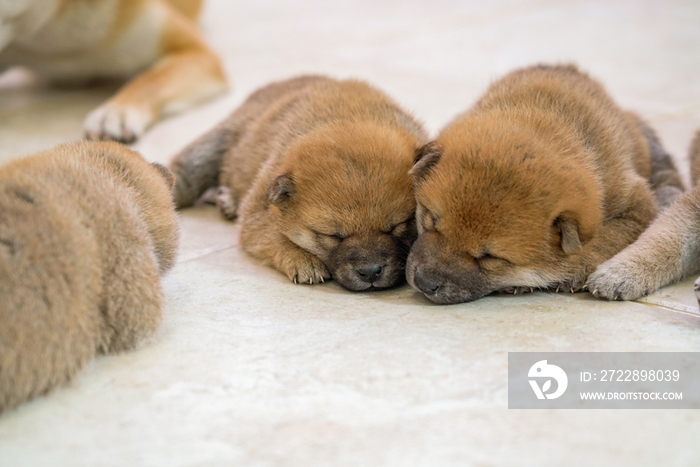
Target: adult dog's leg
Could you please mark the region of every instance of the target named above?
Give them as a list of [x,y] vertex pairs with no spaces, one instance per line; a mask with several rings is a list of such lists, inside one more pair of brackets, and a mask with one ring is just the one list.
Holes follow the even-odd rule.
[[[219,59],[206,45],[192,22],[172,6],[159,0],[150,0],[141,15],[135,16],[130,28],[156,28],[159,33],[160,58],[147,70],[130,81],[112,98],[91,113],[86,119],[85,130],[88,139],[112,139],[124,142],[133,142],[154,122],[164,115],[181,111],[225,90],[227,86],[226,81]],[[123,34],[134,33],[126,27]],[[139,41],[130,41],[137,47]]]

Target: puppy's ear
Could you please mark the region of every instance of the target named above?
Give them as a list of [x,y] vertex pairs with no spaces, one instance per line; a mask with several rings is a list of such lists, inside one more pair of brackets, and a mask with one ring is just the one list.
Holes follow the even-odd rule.
[[269,188],[266,196],[266,200],[283,210],[287,206],[291,197],[295,191],[295,184],[292,175],[288,174],[283,174],[274,179]]
[[555,229],[559,232],[561,240],[560,246],[566,255],[570,255],[576,253],[580,253],[586,243],[591,240],[597,231],[597,227],[591,228],[584,228],[580,223],[572,212],[563,212],[554,220],[553,225]]
[[412,176],[415,182],[420,182],[425,178],[439,161],[442,155],[442,149],[436,141],[433,141],[416,150],[414,157],[414,165],[408,174]]
[[600,189],[596,178],[593,173],[587,173],[590,169],[582,167],[578,174],[566,169],[559,177],[562,181],[557,197],[559,202],[552,212],[553,216],[552,229],[559,235],[561,250],[567,255],[580,253],[588,242],[598,235],[603,222],[603,212]]
[[175,183],[175,178],[169,169],[162,165],[154,161],[151,165],[161,174],[168,184],[170,189],[172,189]]

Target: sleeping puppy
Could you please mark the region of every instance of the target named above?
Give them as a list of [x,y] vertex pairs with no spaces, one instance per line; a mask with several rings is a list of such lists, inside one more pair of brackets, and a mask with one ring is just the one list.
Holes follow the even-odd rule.
[[[700,271],[700,188],[697,184],[700,179],[700,130],[696,135],[690,150],[691,174],[695,188],[677,201],[658,217],[637,241],[603,264],[589,277],[587,287],[594,295],[610,299],[633,300]],[[700,299],[700,278],[695,284],[695,293]]]
[[225,121],[178,154],[170,166],[177,179],[173,194],[179,208],[191,205],[209,188],[219,186],[218,205],[229,220],[241,215],[241,244],[244,250],[271,265],[297,283],[319,283],[332,277],[345,287],[356,291],[389,287],[404,280],[405,259],[415,235],[415,203],[409,171],[412,165],[414,151],[428,140],[422,127],[383,93],[360,81],[342,81],[316,76],[304,76],[268,85],[257,91]]
[[138,74],[112,98],[91,113],[85,121],[85,135],[91,139],[112,139],[124,142],[133,142],[153,123],[164,115],[181,111],[226,89],[226,81],[218,58],[205,44],[194,23],[200,10],[201,0],[101,0],[97,1],[73,0],[17,0],[0,2],[0,74],[7,66],[22,65],[31,68],[57,82],[80,82],[95,78],[129,78]]
[[[682,190],[676,171],[650,129],[636,117],[619,109],[599,84],[572,66],[538,66],[514,71],[492,85],[476,105],[445,128],[436,140],[419,150],[412,172],[416,191],[419,238],[413,245],[407,263],[407,281],[432,301],[443,304],[470,301],[496,291],[524,292],[536,288],[578,291],[595,267],[634,241],[658,212],[650,186],[650,179],[657,183],[658,203],[669,204]],[[652,158],[660,159],[653,167],[664,171],[664,178],[652,170]]]
[[0,412],[46,392],[67,380],[98,352],[111,353],[132,348],[156,330],[161,320],[163,297],[159,277],[173,265],[178,242],[178,229],[171,196],[173,177],[164,166],[148,163],[138,154],[116,143],[68,144],[28,157],[11,161],[0,169],[0,324]]

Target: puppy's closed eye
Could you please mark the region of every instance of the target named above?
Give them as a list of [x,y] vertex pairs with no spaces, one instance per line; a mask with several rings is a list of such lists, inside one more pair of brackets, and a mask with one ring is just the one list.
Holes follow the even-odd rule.
[[509,260],[498,256],[496,256],[489,252],[485,252],[474,258],[479,267],[483,269],[491,269],[496,268],[503,265],[512,264]]
[[327,248],[334,248],[340,244],[344,239],[345,237],[339,234],[328,234],[320,232],[315,231],[313,232],[319,241]]
[[484,253],[477,257],[475,257],[475,260],[480,261],[498,260],[501,259],[489,253]]
[[411,218],[392,226],[388,231],[384,232],[395,237],[401,237],[407,234],[411,228],[415,229],[415,218]]
[[423,206],[419,206],[417,213],[419,220],[419,225],[422,227],[423,231],[437,231],[437,225],[439,221],[439,216],[432,213],[427,209]]

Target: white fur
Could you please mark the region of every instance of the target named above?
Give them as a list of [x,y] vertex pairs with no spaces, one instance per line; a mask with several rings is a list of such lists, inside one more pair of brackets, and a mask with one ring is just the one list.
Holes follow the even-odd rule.
[[89,113],[85,121],[85,132],[89,139],[93,140],[104,139],[104,135],[115,136],[126,141],[132,140],[144,133],[154,119],[153,114],[146,110],[133,107],[122,107],[114,104],[108,101],[108,102]]
[[16,39],[30,36],[48,22],[55,12],[58,5],[57,0],[2,0],[0,3],[0,52]]
[[[50,17],[56,10],[57,0],[9,0],[24,4],[28,17],[25,21],[14,20],[9,30],[10,38],[5,48],[0,54],[0,63],[8,65],[24,65],[36,70],[48,77],[64,81],[97,77],[128,77],[149,66],[159,55],[160,32],[165,15],[158,4],[151,5],[132,22],[119,37],[111,38],[109,34],[117,6],[117,0],[103,0],[92,2],[80,2],[55,18]],[[34,13],[39,5],[50,15]]]

